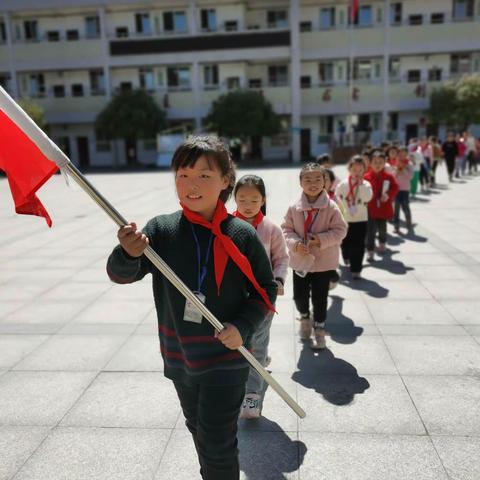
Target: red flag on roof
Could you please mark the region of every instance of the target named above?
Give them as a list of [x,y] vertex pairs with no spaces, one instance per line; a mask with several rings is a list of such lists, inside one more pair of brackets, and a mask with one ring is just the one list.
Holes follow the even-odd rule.
[[38,198],[36,193],[45,182],[57,171],[59,167],[67,163],[68,159],[0,86],[0,167],[6,174],[15,206],[15,211],[20,214],[29,214],[44,217],[50,227],[52,222],[48,213]]
[[359,0],[351,0],[350,9],[350,20],[352,24],[353,24],[357,16],[358,11],[359,7]]

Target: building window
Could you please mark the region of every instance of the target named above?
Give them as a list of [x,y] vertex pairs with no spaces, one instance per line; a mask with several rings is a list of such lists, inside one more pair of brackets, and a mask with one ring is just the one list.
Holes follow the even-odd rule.
[[400,75],[400,62],[399,58],[393,57],[394,58],[390,58],[389,65],[389,77],[392,79],[399,79]]
[[398,2],[396,3],[392,3],[390,6],[390,24],[393,25],[400,25],[402,22],[402,3]]
[[373,22],[372,21],[372,7],[368,5],[364,5],[366,6],[360,6],[359,10],[358,11],[358,19],[357,24],[364,27],[371,26]]
[[226,82],[227,88],[228,90],[232,90],[240,88],[240,78],[237,76],[233,77],[230,77],[226,78]]
[[130,82],[121,82],[119,86],[119,90],[122,92],[131,92],[133,89],[132,83]]
[[335,10],[334,6],[329,8],[322,8],[320,11],[320,28],[323,29],[330,29],[334,27],[335,25]]
[[432,13],[431,16],[431,24],[443,24],[444,22],[444,13]]
[[75,41],[79,39],[79,34],[78,30],[67,30],[66,33],[66,37],[67,41]]
[[33,40],[38,40],[38,25],[37,21],[32,20],[32,21],[28,20],[30,21],[24,21],[23,26],[24,24],[24,36],[26,40],[35,41]]
[[37,97],[41,97],[45,96],[45,86],[44,75],[42,74],[34,74],[30,75],[30,96],[34,98]]
[[149,92],[151,92],[155,90],[155,85],[154,74],[153,69],[149,68],[143,68],[139,70],[139,78],[140,88],[141,88]]
[[288,28],[288,18],[286,10],[268,10],[267,13],[267,24],[268,28]]
[[103,70],[89,70],[90,89],[91,95],[105,95],[105,78]]
[[474,14],[474,0],[454,0],[453,5],[453,18],[456,20],[462,20],[471,19]]
[[54,85],[53,88],[53,93],[54,97],[58,98],[65,97],[65,89],[64,85]]
[[201,29],[204,31],[215,31],[217,30],[217,26],[216,13],[215,9],[201,9],[200,13],[201,15]]
[[441,81],[442,79],[442,69],[437,67],[432,67],[428,72],[428,80],[431,81]]
[[46,37],[47,35],[47,40],[51,42],[58,42],[60,39],[60,35],[59,31],[48,31]]
[[419,14],[409,15],[409,25],[422,25],[423,23],[423,15]]
[[356,60],[354,63],[354,79],[359,80],[370,80],[372,76],[372,66],[370,60]]
[[100,21],[98,16],[91,16],[85,18],[85,25],[86,37],[89,38],[98,38],[100,35]]
[[207,87],[217,87],[219,83],[218,66],[219,65],[206,65],[203,70],[204,76],[204,86]]
[[262,80],[260,79],[249,79],[249,88],[255,89],[257,88],[261,88],[262,86]]
[[319,65],[319,79],[322,84],[328,83],[332,83],[334,78],[334,66],[333,62],[321,62]]
[[398,121],[399,117],[398,112],[391,112],[389,115],[390,119],[389,120],[390,126],[390,130],[395,131],[399,130],[398,129]]
[[152,33],[152,29],[150,15],[147,13],[136,13],[135,16],[136,33],[140,35],[151,35]]
[[190,89],[190,69],[187,67],[167,67],[167,79],[168,87],[172,89],[185,90]]
[[311,77],[309,76],[301,76],[300,81],[301,87],[302,89],[311,88]]
[[117,27],[115,31],[116,33],[116,37],[119,38],[126,38],[129,36],[129,32],[128,27],[122,26],[124,27]]
[[307,32],[312,31],[312,22],[310,21],[301,21],[299,27],[301,32]]
[[238,29],[238,21],[236,20],[229,20],[224,22],[226,32],[227,31],[237,31]]
[[84,89],[82,84],[72,84],[71,88],[72,94],[72,96],[76,97],[80,97],[84,96]]
[[111,150],[111,142],[107,140],[97,140],[96,143],[96,151],[99,153],[106,152],[110,152]]
[[187,32],[187,21],[185,12],[181,11],[175,12],[163,12],[164,31],[171,33],[183,33]]
[[407,73],[407,81],[410,83],[419,83],[421,80],[421,70],[409,70]]
[[470,73],[471,69],[471,56],[468,54],[452,54],[451,57],[451,74],[457,74]]
[[269,65],[268,68],[268,72],[269,86],[286,86],[288,83],[288,67],[285,65]]
[[0,43],[2,43],[6,42],[6,31],[5,24],[2,22],[0,22]]

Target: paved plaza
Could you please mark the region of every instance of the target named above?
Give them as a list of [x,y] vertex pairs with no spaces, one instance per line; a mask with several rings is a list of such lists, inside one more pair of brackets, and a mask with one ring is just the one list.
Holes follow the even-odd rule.
[[[308,413],[301,421],[276,394],[268,389],[261,421],[240,422],[241,478],[253,480],[299,479],[304,480],[480,480],[480,175],[447,186],[445,173],[441,166],[439,188],[411,203],[417,231],[413,237],[389,236],[389,250],[383,260],[365,268],[363,280],[353,284],[343,269],[341,285],[331,292],[329,304],[327,351],[316,353],[300,342],[296,333],[291,276],[274,320],[270,350],[272,374]],[[0,178],[0,454],[0,480],[190,480],[199,478],[196,454],[171,383],[163,377],[150,280],[127,286],[111,284],[105,273],[105,262],[116,241],[116,226],[77,186],[67,188],[61,176],[54,176],[39,193],[54,222],[50,230],[41,218],[14,215],[6,178]],[[88,177],[125,217],[142,225],[154,215],[178,209],[172,173],[165,172],[95,175]],[[298,169],[257,169],[268,186],[268,214],[279,223],[288,206],[299,194]]]

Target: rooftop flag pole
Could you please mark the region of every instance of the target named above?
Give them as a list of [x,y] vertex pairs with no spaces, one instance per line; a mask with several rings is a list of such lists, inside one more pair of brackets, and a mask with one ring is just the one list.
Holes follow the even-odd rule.
[[[65,172],[99,205],[118,227],[126,226],[128,222],[96,189],[68,158],[29,117],[4,90],[0,87],[0,150],[0,168],[6,172],[17,209],[17,201],[28,200],[29,210],[16,212],[44,216],[48,221],[50,217],[34,193],[60,168]],[[176,288],[187,299],[197,308],[218,333],[225,327],[191,291],[155,251],[149,245],[143,253],[152,263]],[[305,412],[243,345],[238,350],[250,364],[272,388],[292,409],[301,418],[305,418]],[[37,210],[40,206],[42,210]]]

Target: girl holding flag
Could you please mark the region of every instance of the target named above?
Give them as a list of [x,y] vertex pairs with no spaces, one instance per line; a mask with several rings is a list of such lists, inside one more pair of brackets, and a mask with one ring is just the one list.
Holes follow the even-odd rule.
[[[338,268],[339,260],[339,247],[347,231],[347,226],[338,207],[334,201],[330,200],[324,188],[325,184],[325,170],[316,163],[306,163],[300,173],[301,196],[294,204],[290,206],[284,218],[282,229],[285,236],[290,259],[290,265],[293,270],[293,287],[294,301],[300,316],[300,335],[303,340],[310,340],[313,329],[314,333],[313,349],[325,349],[325,325],[327,314],[327,300],[332,272]],[[310,314],[310,295],[313,303],[313,319]]]
[[[115,283],[130,283],[140,280],[150,272],[153,277],[153,290],[158,319],[160,347],[164,363],[164,375],[173,381],[186,421],[186,425],[192,435],[198,455],[202,478],[210,480],[239,479],[239,468],[237,442],[237,420],[245,393],[245,383],[249,374],[249,365],[237,350],[243,343],[248,349],[253,332],[263,322],[268,311],[273,311],[278,286],[273,277],[269,259],[253,227],[227,213],[225,203],[231,194],[235,181],[235,171],[230,153],[223,143],[212,137],[193,137],[177,148],[172,159],[172,167],[175,174],[176,188],[182,209],[174,213],[154,217],[141,232],[133,222],[118,231],[119,244],[108,258],[107,270],[110,277]],[[224,325],[224,330],[217,334],[196,308],[188,302],[142,254],[149,243],[170,267]]]
[[[283,295],[289,257],[287,253],[285,241],[281,228],[266,216],[266,192],[265,185],[261,177],[254,175],[245,175],[235,184],[234,195],[237,208],[233,215],[251,224],[256,230],[270,260],[277,287],[277,295]],[[246,387],[246,395],[241,409],[240,418],[253,419],[260,417],[263,398],[265,391],[263,379],[254,368],[250,368],[250,372]],[[257,360],[266,368],[268,361],[268,349],[273,312],[269,312],[254,334],[251,342],[252,352]]]
[[354,155],[348,163],[348,169],[349,173],[348,177],[337,186],[336,192],[336,196],[344,215],[345,219],[348,223],[348,230],[347,235],[343,241],[341,246],[342,254],[345,265],[349,266],[353,279],[360,279],[365,251],[365,242],[368,218],[368,204],[373,195],[370,183],[363,178],[366,172],[366,167],[361,155]]

